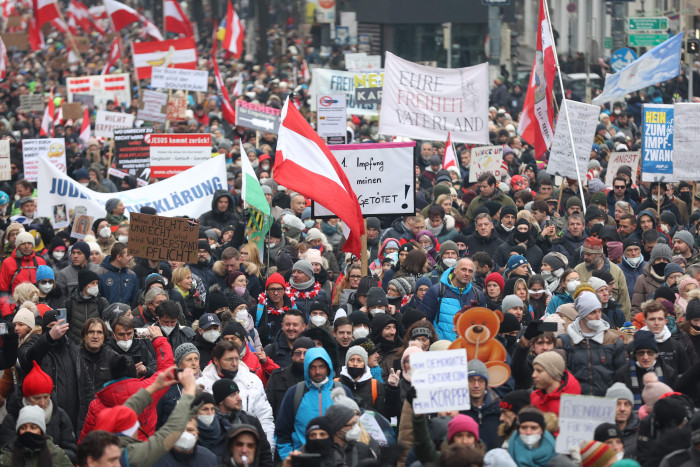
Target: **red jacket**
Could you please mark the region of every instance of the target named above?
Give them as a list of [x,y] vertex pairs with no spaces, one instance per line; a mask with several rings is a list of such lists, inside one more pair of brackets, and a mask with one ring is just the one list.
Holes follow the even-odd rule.
[[273,370],[280,368],[278,364],[277,364],[268,356],[266,363],[262,366],[254,350],[251,345],[247,343],[246,353],[242,358],[243,363],[245,363],[249,370],[258,376],[261,380],[264,386],[267,384],[269,376]]
[[581,390],[580,385],[576,378],[568,371],[565,370],[561,384],[558,389],[553,392],[548,394],[544,393],[542,389],[538,389],[532,392],[530,396],[531,402],[532,405],[544,412],[551,412],[559,416],[560,398],[562,394],[581,394]]
[[[30,256],[19,258],[16,256],[17,250],[15,249],[10,256],[3,261],[0,267],[0,291],[5,292],[13,293],[16,286],[21,283],[25,282],[36,283],[36,271],[39,265],[47,265],[43,258],[33,252]],[[15,275],[18,269],[18,265],[22,268],[16,276]]]
[[[97,392],[94,400],[90,403],[79,441],[87,434],[94,430],[97,415],[101,410],[123,404],[140,389],[148,387],[156,378],[160,372],[174,365],[174,359],[171,347],[166,337],[159,337],[153,340],[153,344],[157,357],[157,372],[147,379],[125,378],[109,382],[101,391]],[[154,394],[152,403],[137,417],[141,427],[137,430],[138,440],[147,441],[149,436],[154,434],[157,421],[156,404],[167,393],[167,388]]]

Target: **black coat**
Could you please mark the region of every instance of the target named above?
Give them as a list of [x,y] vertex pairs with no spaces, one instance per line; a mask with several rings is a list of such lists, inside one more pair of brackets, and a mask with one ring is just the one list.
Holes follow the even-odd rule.
[[382,383],[376,380],[377,394],[376,400],[373,400],[372,393],[372,378],[355,381],[343,374],[342,373],[338,381],[351,390],[356,401],[361,409],[376,411],[388,419],[394,416],[398,416],[401,409],[400,400],[400,390],[398,386],[394,387],[386,383]]
[[[200,232],[206,230],[213,228],[217,228],[222,231],[227,226],[232,225],[234,226],[238,224],[238,217],[235,211],[234,201],[233,198],[229,192],[225,190],[217,190],[214,194],[211,205],[212,210],[208,211],[200,216],[199,221]],[[218,200],[225,196],[229,198],[229,205],[226,211],[222,212],[217,209],[217,204]]]
[[292,370],[292,365],[274,370],[269,377],[265,390],[267,397],[273,411],[274,418],[277,419],[280,407],[285,394],[289,388],[304,380],[303,366],[299,374],[295,374]]
[[135,364],[140,362],[148,369],[144,377],[151,377],[157,370],[157,364],[155,356],[155,351],[149,340],[145,339],[134,338],[131,346],[128,351],[124,352],[117,344],[116,340],[110,339],[107,345],[119,355],[127,355],[131,357]]
[[214,343],[210,343],[203,338],[202,335],[196,332],[191,342],[195,345],[199,351],[200,370],[204,370],[204,369],[208,364],[211,360],[211,354],[215,345],[222,339],[220,338]]
[[80,345],[80,355],[87,369],[87,374],[91,381],[94,389],[99,390],[103,387],[105,383],[113,379],[110,369],[110,361],[118,356],[116,352],[105,344],[97,353],[93,353],[86,350],[85,345]]
[[467,247],[468,255],[473,255],[477,252],[482,251],[486,252],[492,259],[495,258],[499,248],[503,243],[498,236],[494,229],[489,237],[485,238],[479,235],[477,231],[467,237]]
[[292,351],[282,330],[280,330],[273,341],[264,347],[264,352],[276,363],[281,367],[285,367],[291,365],[292,361]]

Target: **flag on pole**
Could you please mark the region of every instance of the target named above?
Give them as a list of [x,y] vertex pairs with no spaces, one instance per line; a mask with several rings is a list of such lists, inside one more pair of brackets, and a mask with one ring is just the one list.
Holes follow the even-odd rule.
[[157,40],[163,40],[161,33],[154,24],[141,14],[132,8],[122,3],[115,0],[103,0],[108,14],[110,16],[116,32],[135,23],[143,23],[140,34],[144,36],[150,36]]
[[90,137],[90,119],[89,110],[86,105],[84,112],[81,128],[79,136],[79,139],[82,140],[84,145],[87,145],[88,141]]
[[239,59],[241,58],[243,51],[244,31],[242,23],[230,1],[227,0],[228,8],[225,23],[222,27],[217,36],[222,42],[223,48],[233,54],[234,58]]
[[0,36],[0,80],[4,80],[6,76],[6,71],[9,63],[9,59],[5,45]]
[[33,0],[34,15],[37,21],[38,27],[41,28],[45,23],[49,22],[54,19],[60,18],[61,16],[56,3],[55,0]]
[[164,7],[164,33],[171,32],[178,34],[182,34],[187,37],[193,37],[194,33],[192,25],[177,0],[164,0],[163,9]]
[[30,20],[29,27],[29,34],[30,49],[33,51],[41,50],[45,45],[44,41],[43,34],[35,16],[32,16]]
[[[216,58],[217,42],[216,36],[214,37],[212,43],[212,57],[215,80],[222,99],[221,106],[224,119],[233,126],[235,126],[236,115],[234,107],[231,104],[229,95],[219,71],[218,63]],[[216,31],[216,23],[214,26],[214,31]]]
[[152,66],[163,67],[168,67],[186,69],[196,69],[197,59],[197,53],[194,38],[190,37],[189,38],[161,41],[135,42],[132,44],[133,64],[139,79],[147,79],[151,77]]
[[47,106],[45,107],[45,111],[42,120],[40,130],[40,136],[44,136],[48,137],[50,132],[53,134],[53,131],[51,127],[55,111],[53,91],[53,87],[50,91],[49,101]]
[[556,60],[554,54],[551,34],[545,11],[544,0],[540,0],[540,5],[535,56],[530,79],[518,129],[518,132],[524,140],[535,147],[535,158],[540,158],[550,146],[553,140],[553,89],[556,72]]
[[265,237],[271,225],[269,221],[270,211],[270,206],[266,198],[252,165],[246,156],[242,140],[239,139],[241,158],[242,183],[241,196],[244,202],[244,207],[249,208],[250,214],[247,226],[248,239],[256,244],[260,253],[264,252],[264,245]]
[[444,152],[442,167],[446,170],[451,167],[455,167],[461,180],[461,173],[459,165],[456,160],[454,149],[451,140],[451,132],[448,132],[448,136]]
[[364,233],[364,224],[361,210],[356,196],[345,173],[319,135],[314,131],[295,106],[287,100],[281,112],[281,116],[273,175],[276,182],[313,200],[332,212],[343,221],[343,232],[347,239],[342,250],[361,257],[361,237]]
[[114,66],[115,66],[120,56],[120,51],[118,39],[115,34],[115,37],[110,47],[110,51],[108,56],[107,61],[104,66],[101,73],[103,75],[109,74],[109,70]]
[[234,97],[243,95],[243,89],[242,84],[243,80],[241,75],[239,74],[235,85],[232,91],[232,93]]

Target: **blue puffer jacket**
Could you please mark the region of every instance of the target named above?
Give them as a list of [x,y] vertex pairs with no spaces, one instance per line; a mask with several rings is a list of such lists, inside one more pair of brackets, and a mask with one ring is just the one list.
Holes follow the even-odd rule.
[[546,309],[546,315],[550,315],[555,313],[558,307],[565,304],[574,303],[574,301],[568,291],[564,291],[563,293],[554,295],[550,301]]
[[138,306],[139,285],[137,275],[128,268],[117,268],[110,263],[111,256],[107,256],[102,261],[101,266],[104,270],[99,279],[99,284],[100,294],[107,299],[109,303],[121,302],[126,303],[133,307]]
[[[282,460],[286,459],[292,450],[299,449],[305,444],[305,432],[309,421],[316,417],[324,415],[327,408],[332,405],[331,392],[334,386],[334,379],[333,365],[327,351],[319,346],[308,350],[304,359],[304,374],[306,391],[296,412],[294,408],[294,398],[296,390],[296,384],[288,389],[282,401],[276,422],[275,433],[275,439],[279,455]],[[324,360],[328,366],[329,372],[327,381],[320,389],[313,385],[309,376],[309,367],[311,363],[319,358]],[[352,391],[341,384],[349,398],[353,399]]]
[[[471,281],[464,289],[460,290],[451,284],[450,279],[454,267],[448,269],[442,274],[438,283],[433,285],[427,292],[422,301],[420,310],[425,313],[429,321],[433,323],[440,338],[454,341],[457,336],[453,329],[454,326],[453,321],[454,315],[466,305],[470,305],[472,301],[476,301],[480,306],[485,307],[486,303],[484,293],[476,288]],[[444,289],[444,293],[441,302],[440,297],[441,284]]]

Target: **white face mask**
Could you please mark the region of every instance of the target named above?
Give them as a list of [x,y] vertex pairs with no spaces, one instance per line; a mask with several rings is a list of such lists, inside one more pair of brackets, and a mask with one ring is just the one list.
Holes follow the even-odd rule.
[[636,267],[640,264],[643,259],[642,256],[638,256],[640,257],[630,258],[625,258],[625,259],[631,266]]
[[198,420],[204,425],[208,427],[212,424],[215,418],[215,414],[210,414],[212,415],[198,415]]
[[82,187],[87,187],[89,184],[89,182],[80,182],[80,185],[84,186]]
[[174,326],[161,326],[161,329],[163,333],[167,336],[169,336],[175,328]]
[[363,326],[353,330],[353,337],[356,339],[364,338],[368,336],[369,334],[369,329]]
[[236,311],[235,319],[245,324],[247,324],[249,315],[247,310],[242,310],[237,312]]
[[455,266],[457,262],[457,259],[455,258],[445,258],[441,261],[449,268]]
[[501,227],[507,232],[508,232],[512,231],[515,227],[514,225],[510,227],[504,226],[506,225],[501,224]]
[[567,291],[571,294],[573,294],[578,286],[579,286],[581,282],[578,280],[572,280],[568,282],[567,283]]
[[322,326],[326,323],[327,319],[325,316],[321,315],[315,315],[310,318],[310,322],[316,326],[318,327]]
[[99,291],[99,287],[98,286],[94,286],[92,287],[88,287],[86,291],[88,295],[95,297],[98,295]]
[[109,238],[111,234],[111,232],[110,228],[106,226],[99,230],[99,235],[103,238]]
[[52,254],[53,258],[58,261],[59,261],[64,258],[65,254],[65,251],[54,251]]
[[528,435],[524,434],[519,434],[519,436],[522,442],[530,449],[532,449],[541,439],[542,435],[540,434],[532,434]]
[[618,452],[616,455],[616,461],[619,461],[623,459],[624,457],[624,452]]
[[117,345],[125,352],[127,352],[129,350],[133,343],[133,339],[129,340],[121,341],[116,341]]
[[180,437],[176,442],[174,446],[182,451],[189,451],[193,449],[195,445],[197,440],[195,436],[188,432],[183,432]]
[[657,195],[653,195],[652,193],[652,196],[651,196],[653,200],[653,201],[657,201],[659,200],[659,196]]
[[348,441],[356,441],[360,439],[362,433],[358,423],[355,423],[352,428],[345,433],[345,440]]
[[327,377],[323,380],[319,382],[311,381],[311,384],[317,388],[320,388],[328,382],[328,377]]
[[602,319],[599,319],[595,320],[590,320],[586,321],[586,326],[594,332],[596,332],[604,328],[604,323],[605,323]]
[[373,308],[375,309],[371,309],[370,312],[372,316],[376,316],[374,315],[385,313],[385,310],[380,308]]
[[126,244],[128,241],[128,236],[124,235],[121,235],[117,237],[118,242]]
[[53,284],[39,284],[39,286],[38,287],[41,292],[47,294],[53,290]]
[[212,330],[208,331],[205,331],[202,335],[203,338],[208,342],[213,343],[220,337],[221,333],[220,331],[216,330]]

